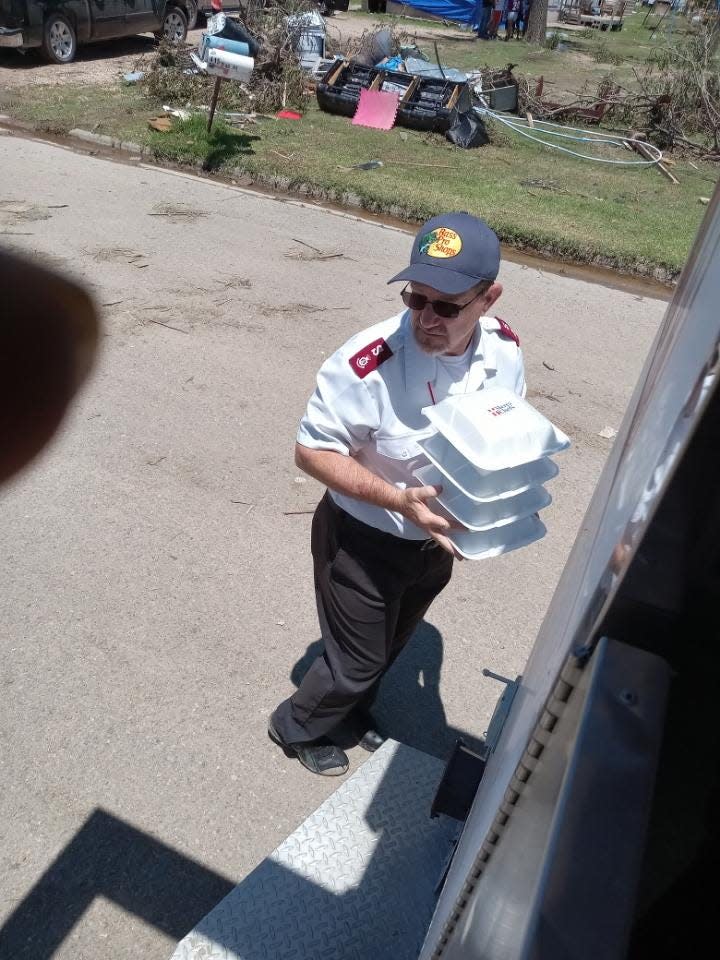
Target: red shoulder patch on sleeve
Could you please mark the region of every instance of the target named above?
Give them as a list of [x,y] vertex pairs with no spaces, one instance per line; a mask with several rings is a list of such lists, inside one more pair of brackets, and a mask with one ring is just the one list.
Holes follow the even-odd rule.
[[500,326],[500,330],[498,331],[502,336],[515,341],[518,347],[520,347],[520,338],[505,321],[498,317],[496,319]]
[[393,356],[392,351],[384,339],[381,338],[369,344],[349,359],[349,363],[354,373],[361,379],[365,378],[369,373],[376,369],[386,360]]

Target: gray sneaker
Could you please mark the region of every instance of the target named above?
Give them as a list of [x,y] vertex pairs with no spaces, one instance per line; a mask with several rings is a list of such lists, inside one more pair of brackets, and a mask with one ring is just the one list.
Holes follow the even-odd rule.
[[346,773],[349,767],[349,760],[344,751],[325,737],[312,741],[293,744],[284,742],[274,727],[272,721],[268,721],[268,734],[270,739],[282,748],[288,757],[296,757],[307,769],[316,774],[324,776],[340,776]]

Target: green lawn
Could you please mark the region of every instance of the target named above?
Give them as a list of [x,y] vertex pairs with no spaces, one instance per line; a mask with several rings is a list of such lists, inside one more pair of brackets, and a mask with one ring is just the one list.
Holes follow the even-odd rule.
[[[209,139],[199,117],[164,134],[149,130],[146,120],[160,111],[160,105],[143,96],[141,87],[24,87],[0,93],[0,111],[56,133],[79,127],[137,142],[149,147],[158,160],[182,163],[226,174],[231,179],[244,174],[258,182],[412,220],[425,218],[447,209],[465,209],[484,216],[506,242],[584,262],[601,263],[631,272],[673,276],[682,268],[705,209],[698,198],[710,196],[719,172],[715,165],[680,162],[672,168],[681,184],[672,186],[656,169],[615,167],[580,160],[532,143],[502,129],[491,129],[492,144],[469,152],[454,147],[442,137],[396,128],[386,133],[353,126],[348,119],[323,113],[309,100],[302,121],[264,119],[241,130],[218,124]],[[605,70],[590,54],[574,47],[607,42],[637,58],[641,40],[648,39],[637,14],[629,30],[588,39],[578,35],[572,49],[532,51],[523,43],[446,42],[440,56],[446,63],[468,68],[470,57],[501,64],[510,56],[536,75],[562,77],[574,84]],[[348,168],[371,159],[382,160],[383,167],[362,171]],[[445,54],[451,44],[455,56]]]

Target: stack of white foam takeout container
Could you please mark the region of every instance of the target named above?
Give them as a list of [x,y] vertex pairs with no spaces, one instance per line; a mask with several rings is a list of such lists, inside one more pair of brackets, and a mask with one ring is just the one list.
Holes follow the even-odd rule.
[[544,416],[523,399],[508,389],[495,387],[468,394],[449,397],[436,405],[424,408],[423,412],[438,432],[420,443],[430,463],[416,470],[415,475],[423,485],[443,486],[436,502],[467,529],[450,531],[449,537],[460,554],[467,559],[491,558],[527,545],[543,537],[546,530],[537,513],[551,503],[551,497],[543,485],[560,472],[550,457],[570,446],[570,440]]

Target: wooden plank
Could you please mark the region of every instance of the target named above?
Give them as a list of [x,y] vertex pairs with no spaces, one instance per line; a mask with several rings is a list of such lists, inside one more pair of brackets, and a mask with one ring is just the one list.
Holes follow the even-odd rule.
[[377,75],[370,85],[369,89],[374,91],[379,90],[384,79],[385,75],[383,71],[379,71]]
[[336,82],[339,78],[342,72],[346,65],[345,62],[341,62],[337,69],[330,78],[328,82],[328,86],[334,86]]
[[460,91],[460,85],[456,85],[447,104],[447,109],[452,109],[455,105],[459,97]]
[[400,101],[401,104],[406,103],[411,97],[415,92],[420,82],[420,76],[415,76],[404,93]]
[[[628,142],[631,148],[647,160],[653,160],[654,158],[652,154],[643,143],[639,142],[640,132],[633,132],[632,137]],[[662,162],[656,162],[655,165],[662,174],[673,184],[678,185],[679,181]]]

